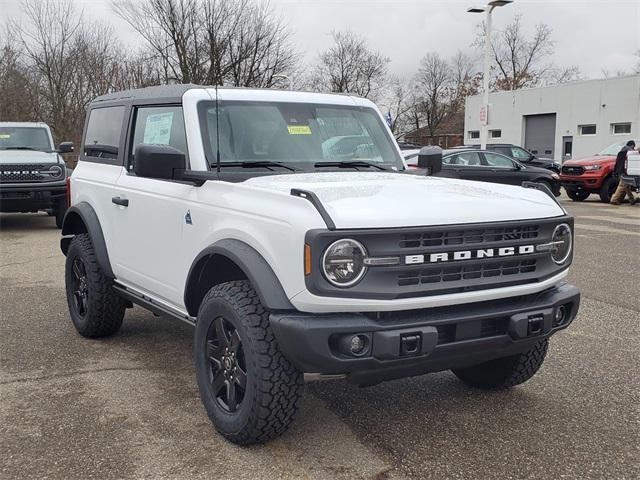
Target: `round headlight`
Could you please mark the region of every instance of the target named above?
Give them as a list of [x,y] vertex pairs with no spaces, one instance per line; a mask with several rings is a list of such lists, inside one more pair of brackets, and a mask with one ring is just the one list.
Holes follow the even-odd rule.
[[556,264],[563,264],[570,255],[572,247],[572,240],[571,229],[568,225],[563,223],[557,226],[554,230],[552,237],[551,257]]
[[366,271],[364,260],[367,254],[363,245],[355,240],[349,239],[341,239],[331,244],[326,250],[322,258],[323,272],[327,280],[334,285],[340,287],[349,287],[355,284],[362,278]]
[[61,167],[57,165],[54,165],[49,168],[49,174],[53,177],[58,177],[62,175],[63,171]]

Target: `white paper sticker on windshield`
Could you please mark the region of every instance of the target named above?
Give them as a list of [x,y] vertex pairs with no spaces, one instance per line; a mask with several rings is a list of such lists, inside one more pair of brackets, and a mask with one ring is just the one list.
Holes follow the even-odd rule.
[[143,142],[146,144],[169,144],[173,117],[173,112],[167,112],[163,113],[155,114],[147,116]]

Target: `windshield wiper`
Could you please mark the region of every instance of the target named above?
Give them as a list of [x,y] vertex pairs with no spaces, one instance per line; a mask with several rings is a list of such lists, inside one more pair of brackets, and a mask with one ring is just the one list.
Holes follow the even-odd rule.
[[[299,169],[285,164],[281,162],[265,161],[246,161],[242,162],[221,162],[219,167],[230,167],[253,168],[261,168],[279,167],[284,168],[290,171],[298,171]],[[212,167],[216,167],[216,164],[213,164]]]
[[367,168],[372,167],[383,171],[387,169],[379,165],[372,163],[364,161],[330,161],[326,162],[317,162],[313,165],[316,167],[327,167],[350,168],[364,167]]
[[30,150],[35,151],[39,149],[37,149],[32,147],[22,146],[12,146],[8,147],[5,147],[2,149],[7,150]]

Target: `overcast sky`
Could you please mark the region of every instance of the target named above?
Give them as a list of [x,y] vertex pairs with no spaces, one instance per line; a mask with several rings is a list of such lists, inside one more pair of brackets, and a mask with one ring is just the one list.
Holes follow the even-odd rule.
[[[475,38],[476,25],[483,15],[465,13],[468,6],[482,5],[484,1],[461,0],[271,0],[274,9],[280,13],[290,27],[294,44],[303,55],[306,63],[313,62],[320,51],[330,46],[330,30],[352,30],[365,36],[372,47],[379,50],[391,59],[390,71],[400,76],[410,76],[416,71],[421,57],[428,51],[436,51],[445,56],[451,56],[459,49],[478,54],[470,45]],[[553,60],[559,65],[578,65],[584,77],[601,77],[603,68],[612,72],[630,69],[634,63],[633,52],[640,49],[640,0],[516,0],[513,4],[494,10],[494,28],[499,29],[512,20],[514,15],[521,14],[524,28],[531,33],[537,23],[543,22],[551,26],[556,44],[556,53]],[[110,23],[119,39],[125,43],[134,43],[137,37],[130,27],[111,12],[108,0],[74,0],[90,17]],[[0,15],[4,18],[20,18],[19,0],[0,0]]]

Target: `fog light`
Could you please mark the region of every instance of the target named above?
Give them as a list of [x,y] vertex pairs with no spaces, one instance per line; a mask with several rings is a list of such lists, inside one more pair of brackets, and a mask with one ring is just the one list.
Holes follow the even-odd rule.
[[563,304],[556,309],[554,317],[554,326],[560,326],[565,322],[566,316],[566,308]]
[[350,347],[351,353],[355,354],[356,355],[361,354],[364,349],[366,345],[366,341],[365,338],[359,335],[356,335],[351,338],[350,343]]
[[360,333],[358,334],[351,334],[341,335],[335,338],[333,344],[338,352],[344,355],[352,357],[362,357],[368,355],[371,349],[371,335],[367,333]]

